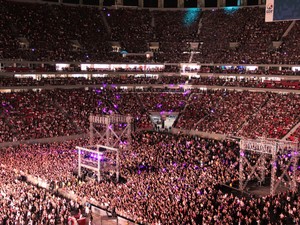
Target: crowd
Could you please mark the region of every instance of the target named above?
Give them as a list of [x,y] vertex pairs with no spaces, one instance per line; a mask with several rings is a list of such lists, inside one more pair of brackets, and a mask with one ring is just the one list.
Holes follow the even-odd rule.
[[139,93],[138,95],[141,101],[145,107],[147,111],[166,112],[174,112],[174,111],[178,112],[182,110],[186,104],[188,100],[190,92],[188,91],[187,91],[183,93]]
[[257,113],[252,115],[251,117],[237,133],[239,135],[254,138],[259,136],[279,139],[284,137],[293,127],[299,123],[300,114],[299,107],[299,95],[291,94],[281,94],[279,99],[277,94],[269,93],[267,98],[268,98],[263,107]]
[[207,76],[193,77],[174,75],[165,75],[149,77],[143,76],[130,76],[132,75],[125,76],[116,74],[111,76],[86,78],[84,77],[62,77],[34,79],[32,78],[14,78],[4,77],[0,78],[0,85],[4,87],[16,87],[39,86],[56,86],[71,85],[75,86],[84,85],[117,85],[121,84],[148,85],[170,85],[171,88],[174,85],[197,85],[220,86],[242,87],[253,88],[285,89],[300,90],[300,84],[298,80],[291,80],[287,79],[277,80],[270,80],[253,77],[239,77],[231,78],[233,77]]
[[[244,91],[244,92],[234,92],[219,91],[211,95],[210,104],[208,108],[207,114],[202,118],[195,124],[195,129],[198,130],[211,133],[211,132],[225,134],[233,134],[247,121],[249,121],[249,117],[258,111],[265,102],[266,98],[266,93],[256,93]],[[248,135],[245,131],[243,134]]]
[[295,38],[299,37],[300,31],[299,31],[300,26],[299,22],[296,22],[293,29],[290,31],[289,35],[283,38],[283,43],[279,51],[279,53],[277,53],[277,62],[280,63],[295,63],[299,62],[299,56],[297,53],[297,44],[293,41],[298,39]]
[[[27,91],[25,92],[18,92],[1,94],[0,98],[2,114],[6,123],[6,128],[9,128],[10,132],[8,133],[4,130],[4,141],[10,141],[24,140],[30,138],[34,139],[38,138],[62,136],[75,134],[74,124],[72,120],[57,103],[51,91]],[[11,136],[7,136],[7,134],[12,134]]]
[[298,70],[292,71],[294,70],[282,68],[281,70],[277,69],[268,68],[264,67],[255,69],[254,70],[246,69],[246,67],[240,66],[233,66],[229,67],[219,66],[209,66],[211,67],[205,66],[203,66],[199,68],[201,69],[194,69],[186,67],[185,70],[186,71],[196,72],[201,73],[207,73],[226,74],[236,74],[255,75],[298,75],[300,74]]
[[1,165],[0,180],[1,184],[0,193],[0,223],[6,225],[15,224],[30,225],[45,224],[49,225],[62,224],[69,224],[69,217],[77,215],[82,211],[82,205],[78,202],[64,198],[56,193],[48,191],[42,188],[39,188],[32,184],[26,182],[28,175],[36,176],[34,177],[48,182],[48,184],[55,180],[60,182],[64,182],[72,176],[72,168],[76,166],[74,159],[76,154],[69,154],[72,150],[74,142],[69,142],[62,144],[28,145],[24,145],[13,148],[9,148],[1,149]]
[[[22,203],[20,214],[15,204],[4,204],[7,208],[15,206],[16,210],[5,210],[6,214],[1,211],[3,220],[7,217],[11,218],[11,222],[35,214],[36,218],[43,219],[45,214],[49,215],[49,219],[56,218],[62,221],[71,213],[72,206],[78,209],[81,202],[91,202],[110,209],[115,208],[117,213],[142,224],[250,224],[295,224],[299,223],[300,200],[297,193],[293,192],[280,193],[273,196],[268,195],[264,197],[246,196],[239,196],[223,191],[222,185],[236,186],[238,178],[238,167],[239,148],[237,143],[229,140],[220,141],[204,139],[180,134],[176,135],[152,132],[139,132],[134,135],[131,148],[122,149],[120,170],[124,181],[116,183],[111,180],[104,180],[99,183],[90,179],[78,179],[72,172],[77,169],[78,158],[73,146],[80,145],[86,145],[87,140],[81,140],[67,141],[62,143],[26,145],[2,149],[0,155],[1,163],[6,167],[1,171],[2,184],[1,188],[0,203],[8,201],[3,194],[11,190],[18,190],[18,194],[13,191],[10,198]],[[42,189],[38,189],[19,181],[14,181],[14,177],[9,174],[12,169],[30,174],[55,183],[55,189],[70,191],[77,196],[78,203],[54,196]],[[44,212],[32,209],[34,205],[45,205]],[[31,196],[41,195],[39,200]],[[26,195],[30,200],[26,201]]]
[[[267,23],[265,21],[265,8],[240,8],[242,9],[231,10],[221,9],[208,11],[204,11],[203,14],[202,27],[200,32],[199,39],[201,41],[200,54],[195,54],[193,60],[208,63],[222,63],[253,64],[261,64],[280,63],[277,57],[274,57],[276,50],[272,48],[272,41],[279,41],[291,22]],[[230,43],[236,43],[237,47],[230,47]],[[297,63],[295,61],[285,63]]]
[[[243,8],[232,10],[224,9],[200,11],[201,10],[173,11],[166,11],[142,9],[100,9],[92,7],[24,3],[2,0],[0,9],[2,18],[0,22],[1,32],[0,59],[15,60],[81,62],[95,61],[100,62],[167,62],[177,63],[179,62],[224,63],[255,64],[299,64],[296,45],[299,35],[299,23],[297,22],[286,37],[282,38],[282,36],[292,22],[264,23],[265,8]],[[154,50],[154,57],[147,58],[144,53],[151,50],[151,42],[159,42],[159,48]],[[196,53],[191,57],[189,42],[199,42],[199,48],[195,49]],[[277,49],[272,46],[272,41],[283,41],[282,45]],[[235,50],[229,46],[233,42],[238,44]],[[126,18],[120,22],[119,18]],[[126,53],[136,53],[132,55]]]
[[55,195],[46,191],[45,189],[39,188],[16,179],[19,177],[15,173],[1,168],[0,175],[1,186],[0,201],[0,205],[1,209],[0,214],[0,223],[6,225],[18,224],[23,225],[35,225],[39,224],[52,225],[61,224],[68,225],[69,217],[74,215],[76,211],[79,212],[79,204],[64,198]]
[[70,85],[99,85],[106,84],[104,85],[115,84],[150,84],[185,84],[189,77],[183,76],[155,76],[151,77],[141,76],[126,76],[116,74],[112,76],[98,77],[93,77],[90,79],[83,77],[64,77],[46,78],[42,77],[41,79],[25,78],[20,78],[0,77],[0,85],[4,87],[8,87],[21,86],[25,87],[28,86],[47,86],[51,85],[55,86]]
[[[205,90],[193,89],[189,90],[177,89],[155,89],[151,88],[141,90],[119,89],[112,85],[103,84],[100,88],[86,88],[30,90],[18,92],[0,93],[0,124],[0,136],[1,142],[23,141],[23,140],[72,135],[86,133],[89,128],[89,114],[109,115],[113,114],[132,115],[135,119],[135,129],[150,129],[154,127],[151,121],[151,112],[168,113],[180,113],[174,125],[177,128],[229,135],[235,135],[254,138],[255,137],[283,138],[293,127],[299,123],[299,95],[294,94],[242,91],[229,91],[225,89],[213,90]],[[205,79],[200,79],[210,83],[210,78]]]
[[[297,192],[286,192],[264,197],[238,196],[223,191],[223,185],[235,186],[239,178],[239,143],[227,140],[219,141],[177,134],[138,131],[132,135],[132,147],[121,149],[120,169],[122,182],[117,183],[111,180],[96,181],[77,177],[78,156],[74,147],[87,145],[88,140],[76,140],[59,143],[22,145],[0,149],[0,224],[68,224],[68,217],[80,213],[81,202],[92,202],[108,209],[115,209],[118,214],[143,224],[255,224],[259,225],[280,224],[284,225],[299,224],[300,198]],[[124,57],[112,50],[112,42],[119,42],[122,51],[130,53],[142,53],[149,50],[148,42],[159,42],[159,50],[155,52],[153,60],[163,62],[199,61],[205,63],[237,63],[241,64],[274,63],[299,64],[297,41],[299,37],[299,25],[297,21],[288,35],[281,39],[291,22],[264,23],[264,10],[259,8],[242,8],[230,12],[225,9],[209,10],[203,12],[195,11],[187,18],[186,11],[152,11],[141,9],[103,9],[17,2],[0,0],[1,19],[0,24],[0,59],[11,60],[56,61],[103,61],[108,62],[145,61],[144,56]],[[39,90],[29,90],[20,92],[0,93],[0,143],[86,133],[89,128],[88,116],[92,113],[103,115],[120,114],[133,116],[138,128],[147,129],[152,127],[150,111],[169,112],[180,112],[176,124],[177,128],[233,135],[254,138],[258,137],[283,138],[300,120],[300,95],[278,93],[218,90],[194,90],[150,88],[136,91],[119,89],[113,84],[166,84],[171,87],[175,84],[184,84],[298,89],[299,81],[262,81],[251,79],[235,79],[203,77],[195,78],[162,76],[158,77],[111,76],[103,78],[69,78],[35,79],[0,78],[0,86],[91,85],[102,85],[102,88],[82,88]],[[77,196],[77,201],[72,201],[30,184],[19,178],[21,174],[34,176],[53,184],[53,189],[68,191]],[[248,72],[242,69],[222,69],[214,68],[212,72],[222,74],[243,74]],[[188,41],[199,42],[199,53],[190,58]],[[272,47],[272,41],[284,41],[278,50]],[[273,74],[279,72],[259,70],[255,74]],[[229,42],[239,43],[237,49],[230,49]],[[290,138],[294,139],[300,136],[299,127]],[[284,75],[294,75],[299,72],[284,71]],[[202,68],[200,72],[208,73],[212,70]],[[170,71],[179,72],[176,67]],[[20,72],[28,72],[23,68]]]
[[[151,14],[149,10],[144,10],[136,9],[130,10],[122,9],[118,10],[106,9],[104,12],[108,24],[111,29],[111,41],[118,41],[121,45],[121,49],[129,53],[143,53],[149,50],[148,43],[154,40],[152,38],[153,31]],[[120,18],[125,18],[121,20]]]
[[191,96],[191,100],[179,118],[175,127],[189,129],[195,129],[202,131],[247,137],[253,138],[260,137],[277,138],[282,139],[299,121],[299,96],[295,94],[284,94],[266,93],[229,91],[219,90],[210,90],[200,93],[196,93]]
[[26,66],[28,64],[23,64],[12,66],[12,63],[5,63],[3,69],[2,67],[1,72],[8,73],[20,73],[27,74],[25,73],[44,72],[86,72],[100,72],[98,73],[113,72],[115,74],[127,72],[134,72],[138,73],[140,72],[165,73],[169,73],[179,74],[179,72],[184,73],[194,73],[203,74],[207,73],[220,74],[224,74],[233,75],[237,74],[242,75],[265,75],[270,76],[274,75],[281,76],[285,75],[289,76],[296,75],[294,76],[300,75],[299,69],[292,70],[291,68],[282,68],[279,71],[279,67],[273,69],[265,67],[254,69],[248,69],[244,66],[232,66],[228,67],[222,66],[209,66],[203,65],[199,68],[194,68],[186,67],[180,68],[179,64],[171,64],[173,65],[165,64],[163,67],[159,66],[155,67],[141,66],[127,67],[101,68],[93,68],[87,67],[86,70],[79,67],[80,65],[71,64],[68,66],[61,68],[56,68],[55,64],[43,64],[43,68],[39,63],[35,64],[31,64],[30,67]]

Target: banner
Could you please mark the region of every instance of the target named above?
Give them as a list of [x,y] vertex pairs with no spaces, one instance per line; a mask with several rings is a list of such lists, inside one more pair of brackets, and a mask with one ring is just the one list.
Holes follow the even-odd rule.
[[265,22],[273,22],[274,14],[274,0],[267,0],[266,2],[265,17]]

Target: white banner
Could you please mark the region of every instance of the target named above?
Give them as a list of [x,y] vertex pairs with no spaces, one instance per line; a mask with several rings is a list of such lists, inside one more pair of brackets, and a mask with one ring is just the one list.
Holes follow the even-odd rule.
[[265,18],[265,22],[273,22],[274,12],[274,0],[267,0],[266,3]]

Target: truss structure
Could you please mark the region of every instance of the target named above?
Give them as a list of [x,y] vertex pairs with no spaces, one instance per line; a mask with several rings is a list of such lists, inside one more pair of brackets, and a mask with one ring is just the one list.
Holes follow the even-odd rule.
[[81,177],[82,173],[82,168],[92,171],[97,175],[97,177],[98,183],[105,175],[105,173],[113,175],[114,173],[116,176],[116,180],[118,183],[119,179],[119,170],[120,166],[119,153],[119,149],[113,148],[107,146],[101,145],[94,145],[85,147],[75,146],[78,151],[78,176]]
[[115,115],[104,116],[94,115],[90,115],[89,120],[90,124],[89,133],[90,146],[94,144],[95,138],[97,138],[97,142],[113,148],[118,148],[121,144],[123,147],[130,148],[131,146],[131,136],[133,121],[133,116]]
[[297,179],[296,174],[299,157],[299,143],[295,142],[272,139],[259,139],[255,140],[249,139],[241,139],[239,145],[240,143],[239,171],[239,190],[244,191],[249,181],[255,179],[259,182],[265,182],[266,174],[270,174],[271,178],[270,190],[270,194],[274,195],[279,186],[283,184],[290,190],[296,191],[297,187]]
[[133,119],[131,116],[115,115],[104,116],[102,115],[90,115],[89,118],[90,125],[89,132],[89,146],[75,146],[78,151],[78,176],[82,175],[82,168],[92,171],[97,175],[97,180],[100,181],[107,174],[115,174],[117,183],[119,181],[120,171],[120,150],[131,147],[131,135]]

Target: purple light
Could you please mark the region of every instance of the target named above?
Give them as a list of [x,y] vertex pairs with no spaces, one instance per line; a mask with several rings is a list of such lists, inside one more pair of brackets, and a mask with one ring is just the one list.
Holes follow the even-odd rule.
[[108,13],[107,16],[110,17],[110,13]]
[[103,103],[101,101],[98,101],[98,106],[99,106]]
[[190,90],[188,90],[184,92],[183,95],[185,96],[189,94],[190,92]]
[[117,104],[113,104],[114,108],[116,108],[117,110],[118,106]]
[[240,156],[244,157],[244,155],[245,157],[244,152],[240,152]]

